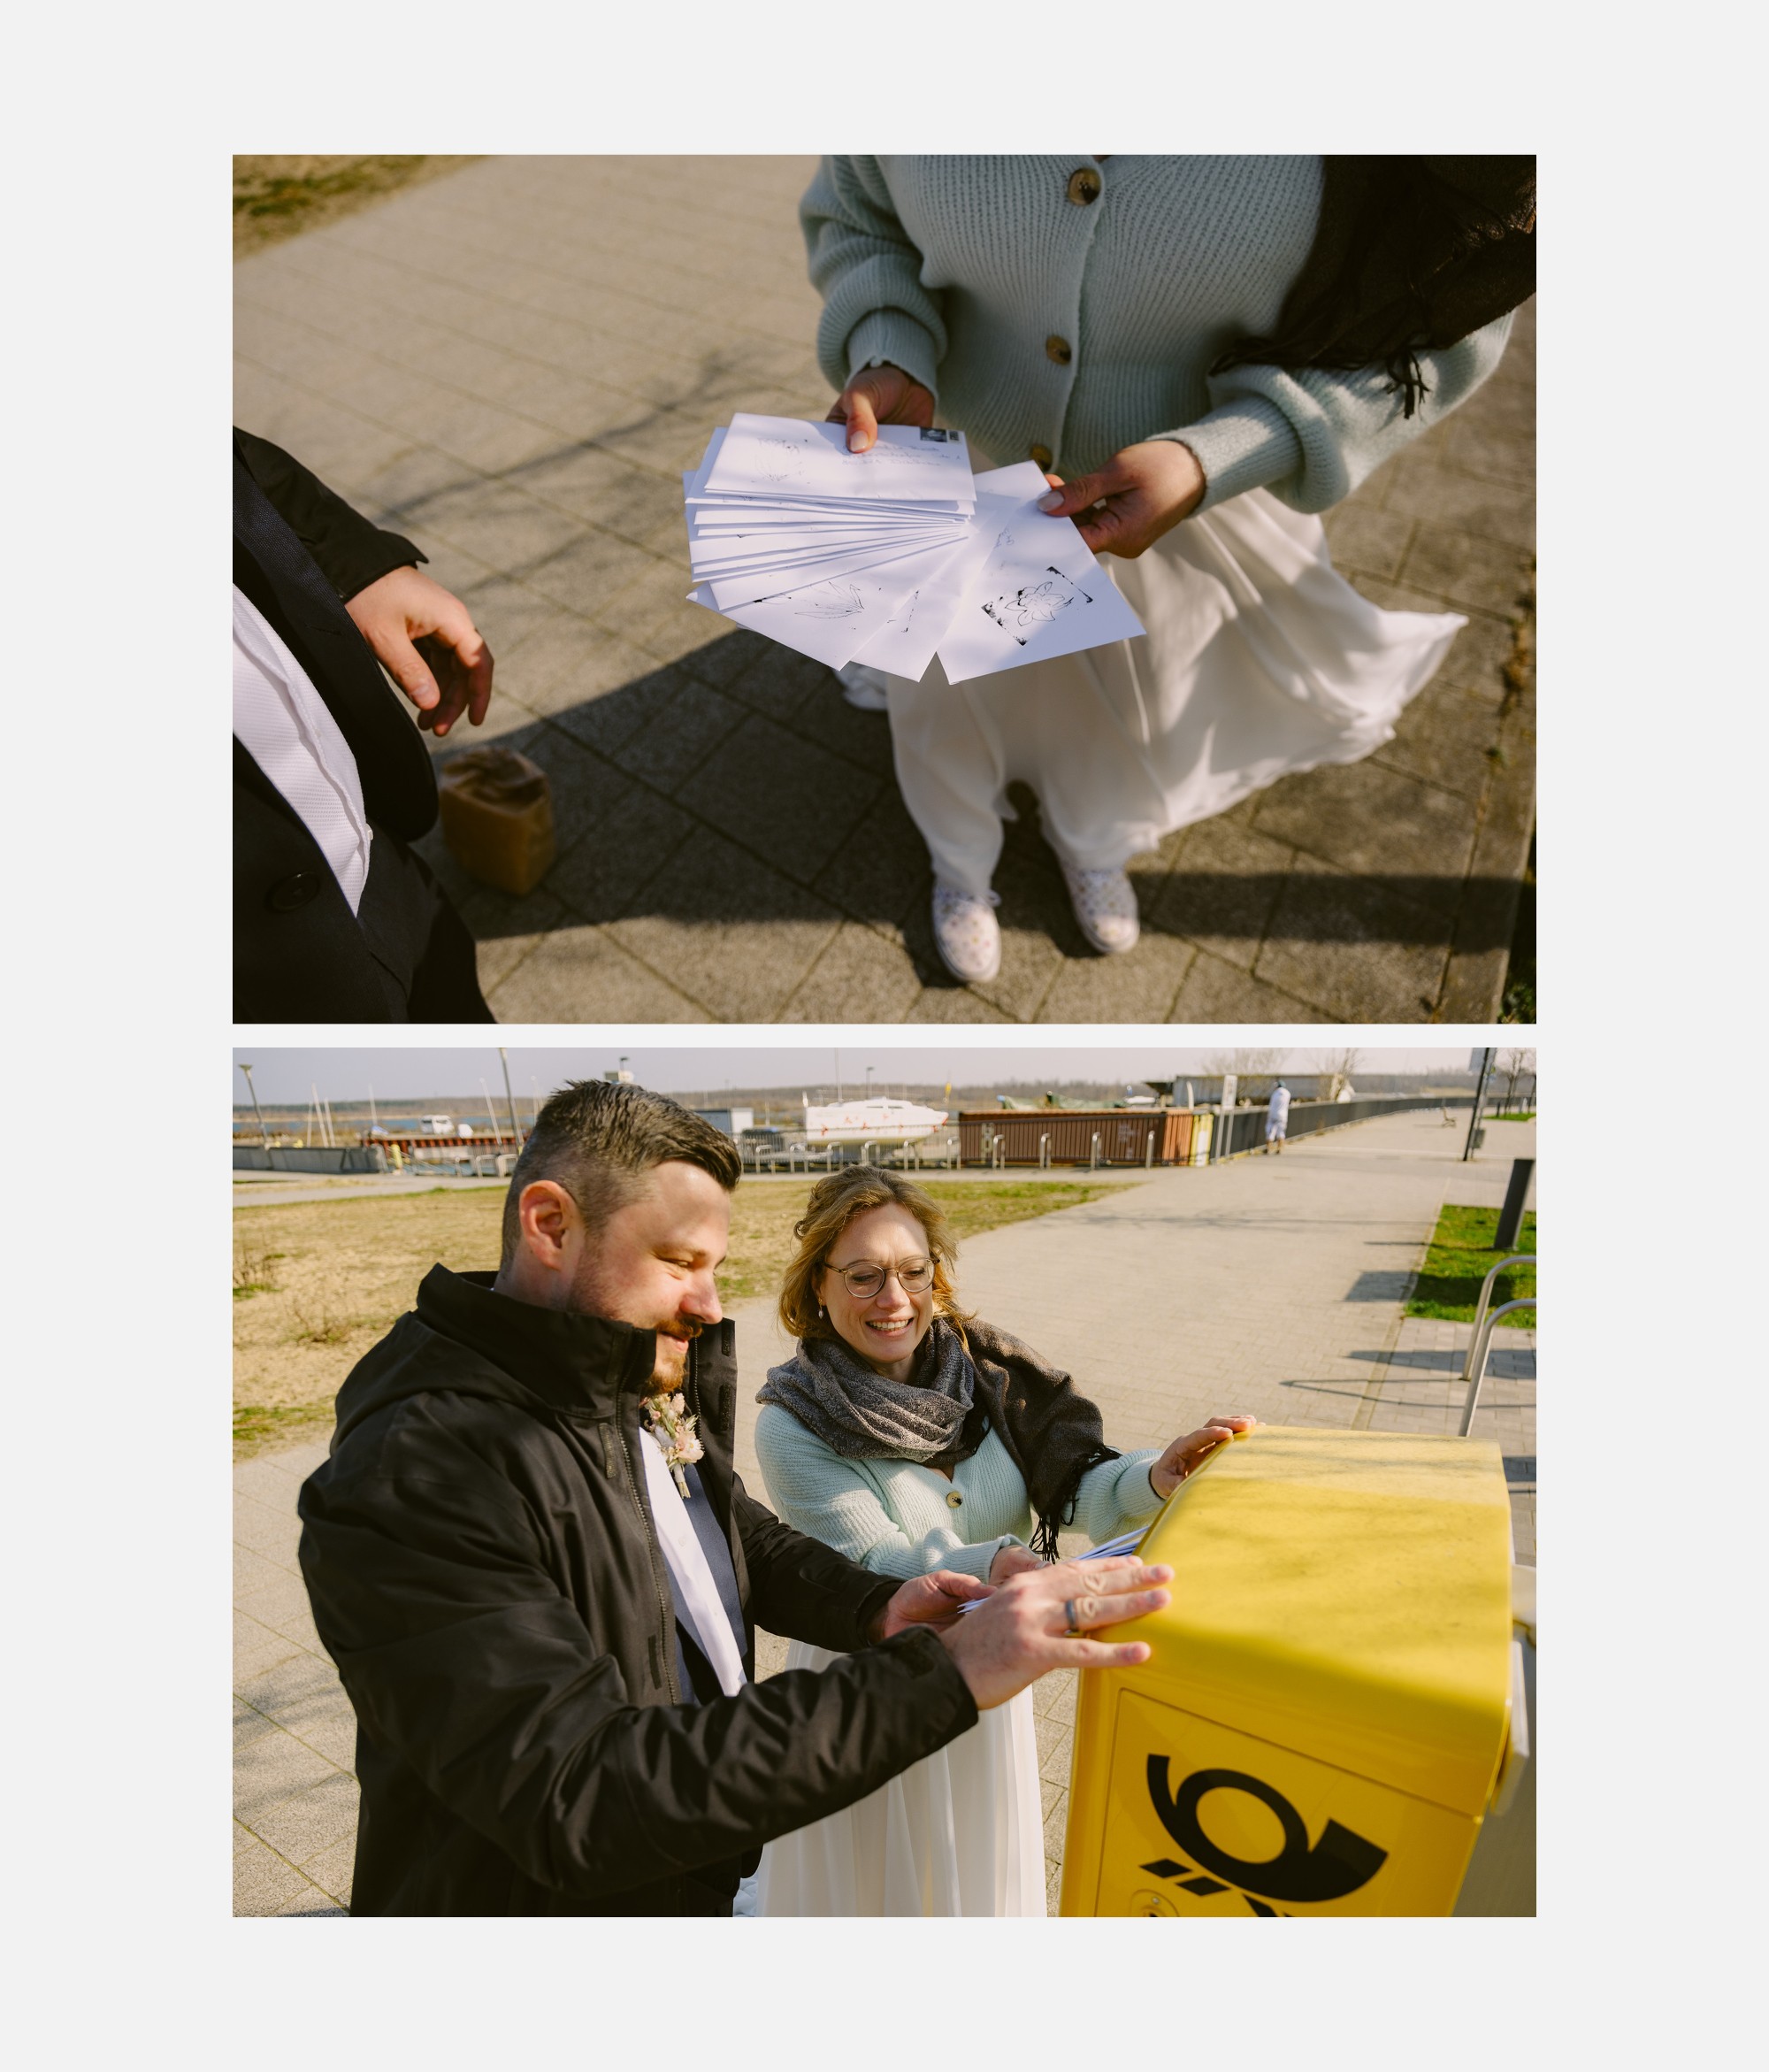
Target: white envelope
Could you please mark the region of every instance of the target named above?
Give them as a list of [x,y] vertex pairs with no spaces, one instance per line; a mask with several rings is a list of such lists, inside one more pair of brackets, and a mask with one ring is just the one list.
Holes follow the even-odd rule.
[[703,489],[711,494],[774,496],[822,496],[849,500],[892,499],[969,510],[976,498],[968,446],[962,433],[911,426],[881,426],[877,443],[864,454],[848,453],[845,426],[738,412],[709,462]]
[[[937,650],[948,679],[953,684],[1143,634],[1146,630],[1083,541],[1072,520],[1041,513],[1035,495],[1018,504],[1002,521],[981,572],[962,600]],[[1038,495],[1048,493],[1041,476]]]
[[980,489],[975,525],[963,541],[952,548],[906,597],[884,625],[852,658],[866,664],[919,682],[929,668],[942,638],[993,548],[998,530],[1017,507],[1015,498],[992,495]]

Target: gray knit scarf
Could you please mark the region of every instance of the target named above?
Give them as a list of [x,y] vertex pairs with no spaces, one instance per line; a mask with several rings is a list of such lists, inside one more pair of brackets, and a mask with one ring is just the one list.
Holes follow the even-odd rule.
[[898,1382],[878,1373],[837,1337],[802,1339],[793,1360],[771,1369],[755,1400],[787,1409],[834,1452],[845,1459],[897,1458],[923,1463],[950,1453],[958,1444],[972,1408],[976,1372],[957,1330],[938,1317],[916,1353],[912,1382]]

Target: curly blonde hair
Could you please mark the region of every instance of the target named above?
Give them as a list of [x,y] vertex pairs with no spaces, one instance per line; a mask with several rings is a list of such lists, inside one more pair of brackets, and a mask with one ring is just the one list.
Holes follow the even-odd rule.
[[816,1293],[816,1281],[841,1233],[856,1216],[887,1205],[899,1205],[914,1216],[924,1232],[933,1270],[932,1289],[935,1314],[953,1324],[961,1334],[970,1314],[959,1308],[953,1277],[958,1246],[945,1216],[932,1198],[913,1182],[884,1169],[861,1164],[832,1170],[813,1186],[803,1217],[793,1226],[797,1248],[785,1275],[778,1311],[783,1328],[796,1339],[836,1337]]

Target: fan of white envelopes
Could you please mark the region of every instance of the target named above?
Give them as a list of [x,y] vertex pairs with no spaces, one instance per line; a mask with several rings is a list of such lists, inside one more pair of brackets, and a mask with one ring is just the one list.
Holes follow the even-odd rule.
[[1036,508],[1049,485],[1030,461],[974,477],[965,435],[953,430],[884,426],[869,452],[848,453],[844,426],[739,413],[715,433],[698,470],[683,478],[693,575],[691,600],[836,669],[853,660],[919,681],[937,654],[953,683],[1141,634],[1145,629],[1067,518],[1052,518]]

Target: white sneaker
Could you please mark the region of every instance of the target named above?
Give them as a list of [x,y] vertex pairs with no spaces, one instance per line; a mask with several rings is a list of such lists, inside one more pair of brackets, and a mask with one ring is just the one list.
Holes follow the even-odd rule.
[[1126,872],[1122,869],[1081,870],[1059,857],[1076,920],[1090,942],[1103,954],[1122,954],[1133,948],[1138,940],[1140,925],[1137,896]]
[[999,976],[1001,949],[999,928],[993,910],[1000,902],[992,889],[980,897],[960,890],[936,878],[932,900],[933,932],[938,950],[949,972],[966,984],[985,983]]
[[869,665],[850,662],[833,671],[842,686],[844,700],[857,709],[871,711],[888,711],[888,695],[884,674]]

